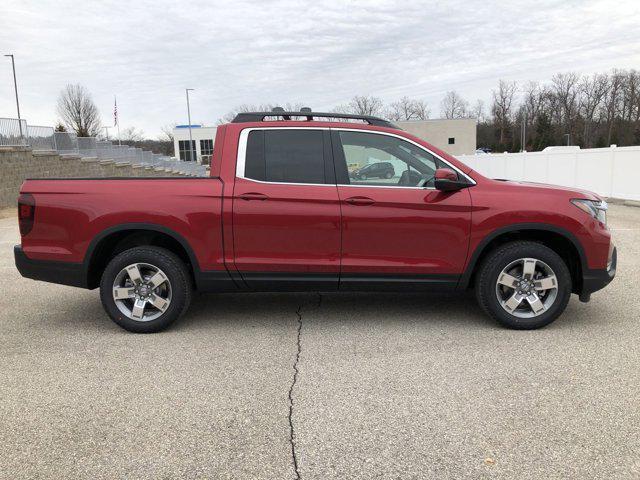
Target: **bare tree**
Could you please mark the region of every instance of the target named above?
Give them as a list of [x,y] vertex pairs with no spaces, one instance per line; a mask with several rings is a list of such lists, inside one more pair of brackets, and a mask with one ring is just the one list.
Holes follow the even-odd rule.
[[174,140],[174,136],[173,131],[176,126],[175,122],[174,124],[169,124],[162,127],[161,130],[162,134],[158,137],[160,141],[169,142],[173,142]]
[[94,103],[88,90],[84,87],[78,84],[74,85],[68,84],[60,93],[57,104],[57,113],[66,127],[70,130],[73,130],[80,137],[96,136],[100,133],[101,125],[100,117],[98,109]]
[[533,123],[544,107],[544,97],[545,93],[538,82],[529,82],[522,88],[523,95],[522,104],[526,111],[528,119]]
[[396,102],[391,103],[387,112],[387,116],[390,120],[395,121],[422,120],[428,119],[430,112],[428,106],[425,101],[411,99],[405,96]]
[[605,121],[607,126],[606,139],[606,143],[607,145],[611,144],[616,117],[619,113],[624,79],[624,73],[619,71],[614,70],[609,78],[607,93],[602,104],[601,116]]
[[218,124],[222,124],[231,122],[235,118],[238,113],[256,112],[263,111],[269,111],[273,108],[271,104],[263,104],[259,105],[247,104],[243,104],[238,106],[218,119]]
[[384,106],[383,102],[380,98],[372,96],[354,96],[348,105],[337,106],[333,111],[337,113],[348,113],[358,115],[363,115],[378,116],[382,115]]
[[387,115],[388,118],[393,121],[403,121],[412,120],[414,116],[413,101],[409,97],[405,96],[399,100],[390,104]]
[[574,128],[576,121],[578,106],[578,99],[580,76],[572,72],[554,75],[552,79],[552,87],[558,106],[557,112],[561,115],[561,122],[564,124],[566,132],[574,139]]
[[624,77],[619,115],[620,119],[620,130],[617,141],[618,143],[625,144],[640,143],[640,125],[637,124],[640,117],[640,73],[635,70],[631,70],[624,73]]
[[301,103],[297,102],[292,103],[288,102],[284,104],[278,106],[282,107],[285,111],[292,112],[299,112],[305,105]]
[[417,120],[425,120],[429,119],[431,111],[428,105],[425,101],[421,100],[413,100],[414,115]]
[[483,100],[478,99],[469,113],[476,119],[477,123],[482,123],[486,120],[485,111],[485,105]]
[[545,102],[547,95],[547,91],[539,86],[539,82],[528,82],[522,89],[523,96],[522,103],[519,110],[519,115],[521,122],[525,124],[526,137],[524,139],[523,149],[529,144],[529,140],[534,136],[535,132],[534,127],[545,106]]
[[134,127],[129,127],[121,131],[120,140],[127,142],[138,142],[144,140],[144,134],[142,130],[139,130]]
[[582,136],[583,146],[587,148],[592,147],[592,126],[596,119],[596,114],[606,96],[609,86],[607,76],[602,74],[595,74],[591,77],[584,77],[579,86],[580,96],[578,110],[583,122],[583,129]]
[[280,105],[269,103],[265,103],[257,105],[253,104],[242,104],[218,119],[217,123],[222,124],[231,122],[236,116],[238,113],[257,112],[271,112],[276,106],[281,107],[286,111],[297,112],[305,106],[300,103],[293,103],[287,102],[287,103]]
[[633,121],[638,115],[638,107],[640,92],[640,75],[635,69],[624,73],[623,92],[621,110],[620,115],[623,120],[629,122]]
[[468,116],[469,105],[467,101],[460,96],[456,91],[448,91],[445,95],[441,103],[441,115],[445,118],[449,119],[462,118]]
[[513,114],[512,110],[517,86],[515,82],[508,82],[501,80],[499,81],[498,90],[492,90],[493,99],[492,112],[496,124],[499,130],[499,144],[503,146],[506,142],[506,131],[511,123]]

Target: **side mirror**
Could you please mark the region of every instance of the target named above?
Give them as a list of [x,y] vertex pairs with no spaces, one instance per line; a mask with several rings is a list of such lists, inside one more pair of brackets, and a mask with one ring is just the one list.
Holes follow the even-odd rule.
[[453,170],[449,168],[439,168],[435,171],[434,180],[434,185],[437,190],[444,191],[454,191],[469,187],[470,186],[468,182],[463,180],[458,180],[458,174]]

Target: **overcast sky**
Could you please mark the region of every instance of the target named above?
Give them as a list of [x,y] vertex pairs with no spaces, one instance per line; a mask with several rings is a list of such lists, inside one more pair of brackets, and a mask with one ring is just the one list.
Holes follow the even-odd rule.
[[[640,68],[640,0],[594,1],[547,0],[494,2],[486,1],[278,1],[138,1],[49,1],[1,0],[0,5],[0,54],[15,54],[22,114],[31,124],[52,125],[56,122],[55,101],[66,83],[79,83],[89,88],[107,126],[113,124],[113,96],[117,95],[121,127],[135,126],[155,138],[164,124],[187,123],[184,87],[192,88],[192,123],[212,124],[235,106],[245,103],[301,103],[321,111],[346,102],[354,95],[375,95],[390,103],[404,95],[428,101],[434,118],[439,116],[442,93],[455,89],[473,104],[478,97],[488,102],[498,79],[547,81],[557,71],[589,73],[619,68]],[[0,56],[0,117],[16,117],[10,60]]]

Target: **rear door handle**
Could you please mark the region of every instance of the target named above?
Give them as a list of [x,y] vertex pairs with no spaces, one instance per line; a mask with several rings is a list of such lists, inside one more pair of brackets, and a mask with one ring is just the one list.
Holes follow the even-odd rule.
[[375,203],[376,202],[372,199],[367,197],[355,196],[357,197],[352,197],[345,199],[345,202],[350,204],[353,205],[358,205],[362,206],[371,205]]
[[244,193],[239,196],[240,198],[246,201],[255,200],[259,200],[263,201],[269,198],[268,197],[268,196],[261,193],[253,192],[246,192],[248,193]]

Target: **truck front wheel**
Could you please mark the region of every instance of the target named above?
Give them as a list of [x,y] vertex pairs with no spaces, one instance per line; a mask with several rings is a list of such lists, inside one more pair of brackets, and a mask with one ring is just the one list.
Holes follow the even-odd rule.
[[566,308],[572,291],[571,275],[564,261],[556,252],[542,244],[530,241],[517,241],[500,246],[485,258],[476,276],[476,295],[479,303],[483,310],[504,326],[516,329],[536,329],[547,325],[555,320]]
[[165,329],[177,319],[189,306],[192,291],[190,275],[185,264],[172,252],[158,247],[146,246],[132,248],[117,255],[109,263],[103,273],[100,285],[100,293],[103,306],[113,321],[126,330],[137,333],[152,333]]

